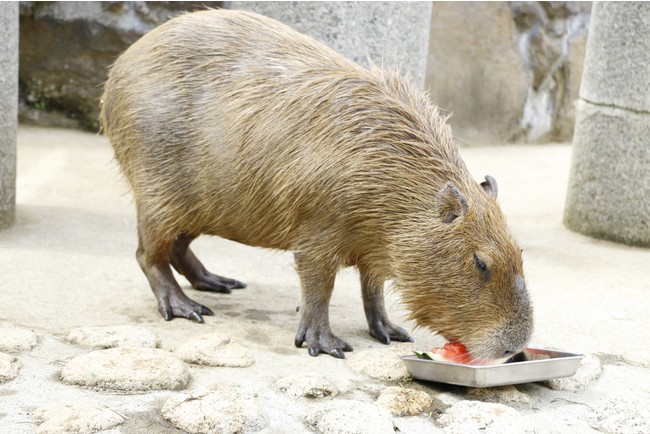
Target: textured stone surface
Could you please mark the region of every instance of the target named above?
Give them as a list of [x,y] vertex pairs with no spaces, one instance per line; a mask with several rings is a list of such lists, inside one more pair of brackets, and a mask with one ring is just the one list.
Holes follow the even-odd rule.
[[394,434],[392,417],[388,411],[371,404],[363,402],[350,400],[336,400],[324,404],[305,418],[306,423],[314,430],[321,433],[335,434],[353,434],[362,433],[385,434]]
[[392,386],[384,389],[380,394],[375,404],[390,411],[395,416],[401,417],[404,416],[416,416],[428,410],[433,402],[431,397],[426,392],[399,386]]
[[330,396],[336,396],[338,393],[338,388],[330,381],[323,377],[310,374],[295,374],[280,379],[274,384],[278,390],[291,396],[313,398],[320,398]]
[[589,420],[591,426],[598,431],[610,434],[646,434],[650,432],[650,399],[645,398],[641,400],[635,400],[627,398],[618,398],[609,400],[596,407],[594,411],[594,415]]
[[72,401],[68,402],[59,402],[45,405],[34,410],[34,417],[41,422],[36,430],[36,434],[49,434],[68,433],[89,434],[112,428],[122,423],[124,419],[121,415],[103,405],[90,401]]
[[393,344],[389,347],[373,349],[369,350],[351,353],[346,359],[349,366],[356,371],[378,380],[387,381],[396,381],[408,379],[410,376],[402,359],[401,356],[412,354],[415,345],[409,343],[402,344]]
[[517,129],[522,108],[526,99],[528,85],[524,65],[517,46],[516,30],[508,4],[501,2],[480,2],[470,3],[440,2],[433,5],[428,63],[427,82],[433,101],[446,111],[453,112],[450,124],[455,134],[466,141],[500,141]]
[[568,6],[563,2],[550,6],[545,2],[442,2],[433,4],[432,20],[426,86],[431,88],[433,101],[453,113],[450,123],[456,135],[470,143],[499,143],[517,141],[540,142],[571,139],[573,131],[573,108],[578,95],[591,6],[589,2],[576,6]]
[[444,433],[454,434],[477,433],[490,434],[513,433],[534,433],[535,431],[527,425],[519,413],[511,407],[496,403],[487,403],[476,401],[461,401],[448,409],[437,421],[444,429]]
[[650,113],[643,114],[615,108],[594,105],[584,101],[579,101],[574,139],[571,172],[567,193],[564,220],[566,226],[575,231],[591,236],[636,245],[650,245],[650,149]]
[[602,238],[633,245],[650,246],[650,133],[650,35],[650,3],[636,2],[622,4],[614,2],[597,2],[594,7],[589,40],[587,46],[584,71],[573,142],[573,156],[564,217],[565,225],[575,231],[598,238]]
[[18,2],[0,2],[0,61],[0,229],[10,226],[15,221],[16,173],[16,142],[18,106]]
[[162,416],[178,428],[189,433],[247,433],[260,431],[268,425],[268,419],[256,399],[256,394],[233,386],[219,385],[208,391],[194,392],[190,394],[180,394],[170,397],[163,405],[161,411]]
[[593,8],[592,28],[596,30],[591,32],[587,48],[586,69],[580,95],[585,100],[599,104],[612,105],[636,111],[650,112],[650,4],[643,2],[596,2]]
[[517,390],[513,385],[506,386],[485,388],[473,388],[468,390],[467,397],[474,400],[478,400],[486,402],[491,402],[528,408],[532,407],[533,401],[530,396]]
[[579,368],[573,376],[549,380],[545,382],[546,386],[553,390],[576,392],[588,388],[593,382],[599,378],[602,372],[602,366],[600,360],[595,355],[587,354],[581,361]]
[[367,57],[376,64],[393,65],[401,64],[403,72],[410,75],[416,84],[423,88],[426,64],[427,46],[431,13],[431,3],[427,2],[248,2],[234,1],[230,3],[230,8],[249,10],[278,20],[324,43],[354,61],[367,66]]
[[23,328],[10,326],[0,326],[0,352],[19,353],[17,352],[31,351],[38,343],[38,339],[36,333],[31,330]]
[[176,352],[179,357],[187,362],[202,365],[220,367],[246,367],[252,365],[254,360],[242,346],[228,337],[218,333],[216,334],[208,334],[196,337],[179,347]]
[[20,9],[20,77],[21,121],[43,125],[78,127],[97,131],[98,126],[99,102],[108,69],[117,56],[148,31],[184,10],[194,10],[208,6],[221,6],[223,2],[22,2]]
[[158,346],[159,342],[155,335],[149,330],[140,326],[130,326],[87,327],[72,330],[66,338],[68,342],[75,344],[99,348],[130,347],[149,347],[154,348]]
[[65,383],[100,389],[135,391],[170,389],[174,390],[184,388],[189,379],[189,374],[184,363],[173,356],[169,352],[157,349],[143,348],[113,348],[91,352],[75,357],[62,368],[61,378]]
[[18,376],[20,370],[21,364],[19,360],[14,356],[9,354],[1,353],[0,351],[0,384],[14,379]]

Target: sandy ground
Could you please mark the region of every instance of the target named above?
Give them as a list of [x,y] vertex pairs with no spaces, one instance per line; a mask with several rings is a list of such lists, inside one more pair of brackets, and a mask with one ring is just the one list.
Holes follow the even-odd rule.
[[[63,340],[72,329],[84,326],[144,325],[157,335],[162,349],[173,350],[193,336],[216,331],[227,333],[247,348],[257,361],[249,368],[190,368],[191,380],[188,389],[215,383],[244,384],[259,390],[273,419],[269,432],[305,432],[304,413],[320,404],[305,400],[297,402],[272,391],[275,380],[296,373],[320,373],[339,385],[340,397],[371,402],[384,385],[351,370],[345,361],[322,355],[314,359],[293,345],[300,293],[290,254],[253,248],[216,238],[201,237],[194,244],[195,252],[211,270],[246,281],[249,287],[229,295],[197,292],[183,282],[189,296],[213,309],[216,315],[200,325],[179,318],[167,323],[158,314],[153,296],[134,258],[136,244],[134,211],[131,196],[113,161],[109,143],[104,137],[75,131],[21,127],[18,138],[17,222],[12,228],[0,232],[0,325],[13,325],[34,330],[40,339],[36,349],[16,355],[23,365],[19,377],[0,385],[0,432],[31,433],[38,427],[32,411],[43,404],[65,400],[95,399],[129,417],[127,421],[109,432],[178,432],[160,416],[160,405],[175,392],[165,391],[134,394],[95,391],[63,384],[58,377],[67,359],[90,350]],[[467,148],[462,154],[477,180],[490,173],[499,181],[500,201],[513,231],[523,248],[528,287],[535,304],[536,327],[531,346],[597,354],[604,363],[601,378],[578,392],[554,392],[536,383],[518,387],[534,399],[534,406],[518,410],[537,432],[592,432],[589,422],[595,408],[605,399],[630,398],[647,402],[650,394],[650,370],[624,362],[622,354],[647,360],[647,346],[650,341],[650,250],[595,240],[568,231],[561,223],[570,159],[570,145],[558,145]],[[347,269],[339,274],[331,306],[331,321],[334,332],[352,344],[356,352],[383,346],[367,335],[356,272]],[[466,389],[415,382],[412,386],[435,395],[442,392],[464,399]],[[392,319],[412,331],[398,303],[398,294],[390,295],[390,313]],[[412,334],[422,349],[443,343],[442,339],[419,329]],[[439,429],[431,420],[431,431]]]

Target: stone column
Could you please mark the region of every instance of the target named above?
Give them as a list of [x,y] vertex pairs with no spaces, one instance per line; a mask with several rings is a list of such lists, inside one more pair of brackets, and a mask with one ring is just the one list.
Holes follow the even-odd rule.
[[4,2],[0,3],[0,228],[8,227],[15,221],[16,157],[16,143],[18,92],[18,68],[19,2]]
[[401,70],[404,75],[408,74],[416,85],[423,89],[425,73],[431,15],[431,2],[252,2],[235,1],[225,3],[229,9],[239,9],[252,11],[275,19],[324,43],[355,62],[367,66],[367,56],[377,65],[401,65]]
[[574,134],[572,164],[565,209],[564,221],[567,227],[583,234],[633,245],[650,246],[650,3],[632,2],[598,2],[593,8]]

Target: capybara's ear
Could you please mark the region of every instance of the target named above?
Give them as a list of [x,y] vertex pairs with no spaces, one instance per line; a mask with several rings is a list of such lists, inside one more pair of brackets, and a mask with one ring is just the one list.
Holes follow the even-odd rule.
[[481,182],[480,184],[483,188],[486,193],[491,196],[496,198],[498,193],[498,187],[495,178],[491,177],[490,175],[486,175],[485,177],[485,181]]
[[464,214],[468,208],[468,203],[466,198],[452,182],[447,182],[445,186],[438,194],[437,201],[438,212],[442,221],[446,223],[450,223]]

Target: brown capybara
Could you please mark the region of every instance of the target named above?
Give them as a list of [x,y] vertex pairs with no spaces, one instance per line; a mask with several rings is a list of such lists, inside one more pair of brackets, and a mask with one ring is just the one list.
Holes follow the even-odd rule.
[[362,68],[323,45],[271,19],[242,11],[212,10],[182,15],[155,29],[131,46],[115,63],[110,72],[103,97],[101,123],[114,148],[116,158],[133,190],[137,211],[139,245],[136,257],[152,288],[163,318],[184,317],[200,322],[213,311],[187,297],[173,277],[171,265],[198,290],[228,292],[245,284],[207,272],[188,246],[200,234],[216,235],[252,246],[293,251],[302,286],[302,315],[295,340],[297,347],[306,341],[311,356],[323,352],[339,358],[352,347],[331,332],[328,309],[337,270],[347,265],[359,268],[363,303],[371,335],[384,343],[412,340],[405,330],[389,322],[384,305],[384,281],[392,280],[415,323],[464,344],[475,359],[501,359],[523,350],[532,332],[532,309],[524,282],[520,249],[510,234],[496,200],[497,184],[490,176],[480,185],[472,179],[437,108],[394,72]]

